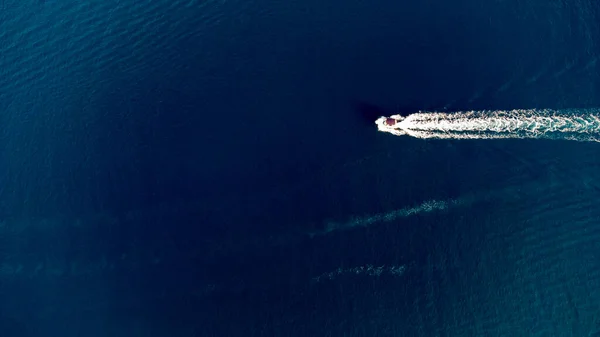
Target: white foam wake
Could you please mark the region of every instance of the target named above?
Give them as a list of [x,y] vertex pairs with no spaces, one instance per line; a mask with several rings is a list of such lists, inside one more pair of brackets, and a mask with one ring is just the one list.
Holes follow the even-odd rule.
[[397,135],[407,135],[419,138],[459,139],[532,138],[559,139],[600,142],[600,109],[580,109],[560,110],[538,109],[522,109],[520,110],[505,110],[492,111],[488,110],[476,111],[465,111],[449,113],[429,112],[418,112],[405,117],[398,115],[387,117],[380,117],[376,122],[379,130]]

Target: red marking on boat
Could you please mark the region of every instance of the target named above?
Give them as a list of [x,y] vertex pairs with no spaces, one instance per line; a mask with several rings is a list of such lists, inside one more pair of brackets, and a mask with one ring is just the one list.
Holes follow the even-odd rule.
[[396,123],[396,119],[392,118],[386,118],[386,122],[385,120],[386,125],[391,126],[395,125]]

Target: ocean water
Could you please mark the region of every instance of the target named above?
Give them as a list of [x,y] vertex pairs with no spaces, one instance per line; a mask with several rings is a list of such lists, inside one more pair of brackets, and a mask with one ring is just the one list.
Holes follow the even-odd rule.
[[600,108],[600,6],[593,1],[474,0],[405,2],[331,1],[257,1],[3,0],[0,4],[0,336],[600,336],[600,143],[544,139],[428,140],[382,133],[364,114],[376,110],[387,115],[425,110],[449,113],[468,110],[551,109]]

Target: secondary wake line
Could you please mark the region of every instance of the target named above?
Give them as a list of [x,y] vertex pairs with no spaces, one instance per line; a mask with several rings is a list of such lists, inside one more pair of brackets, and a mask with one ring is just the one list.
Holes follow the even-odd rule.
[[407,207],[386,212],[362,216],[356,216],[344,222],[338,222],[330,221],[325,224],[325,229],[309,233],[311,237],[323,235],[342,230],[347,230],[359,227],[366,227],[378,223],[394,221],[401,218],[409,217],[415,215],[428,213],[436,211],[443,211],[455,207],[468,205],[478,199],[473,196],[446,200],[432,200],[426,201],[419,205],[412,207]]
[[600,142],[600,109],[573,109],[561,110],[539,109],[519,109],[515,110],[502,110],[462,111],[450,113],[428,112],[419,112],[407,116],[395,115],[388,117],[380,117],[376,122],[379,130],[400,136],[406,135],[418,138],[459,139],[492,139],[509,138],[558,139]]

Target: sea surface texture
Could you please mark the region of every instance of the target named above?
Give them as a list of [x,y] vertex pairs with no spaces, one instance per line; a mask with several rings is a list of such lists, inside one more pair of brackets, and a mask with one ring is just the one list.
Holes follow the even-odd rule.
[[[429,0],[425,1],[303,0],[1,0],[0,5],[0,337],[335,336],[600,336],[600,142],[565,137],[525,138],[503,129],[509,137],[478,139],[488,129],[485,111],[534,110],[537,123],[551,129],[564,130],[536,113],[548,108],[581,117],[572,125],[600,128],[586,112],[600,109],[600,3],[594,0],[552,1],[524,0]],[[438,138],[423,138],[379,132],[374,120],[381,115],[409,115],[418,111],[442,114],[419,125]],[[443,116],[470,110],[479,116],[477,128],[454,123],[468,139],[456,139]],[[529,127],[518,115],[512,115],[514,124]]]

